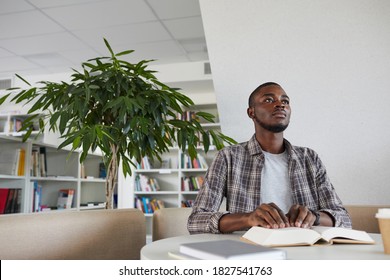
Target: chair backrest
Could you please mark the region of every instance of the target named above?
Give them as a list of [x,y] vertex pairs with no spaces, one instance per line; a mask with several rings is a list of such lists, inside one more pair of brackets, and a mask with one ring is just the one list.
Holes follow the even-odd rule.
[[140,259],[140,250],[146,243],[146,228],[144,215],[139,209],[116,209],[112,210],[60,211],[42,213],[7,215],[0,215],[0,259],[25,260],[29,259],[48,260],[52,259],[59,260],[65,259],[86,260],[98,259],[105,260],[128,259]]
[[161,208],[163,209],[156,210],[153,215],[152,234],[152,240],[155,241],[161,239],[182,235],[189,235],[187,228],[187,222],[193,208]]
[[351,217],[353,229],[365,231],[371,233],[380,233],[379,229],[378,220],[374,217],[379,208],[390,208],[390,205],[345,205],[346,210],[347,210]]

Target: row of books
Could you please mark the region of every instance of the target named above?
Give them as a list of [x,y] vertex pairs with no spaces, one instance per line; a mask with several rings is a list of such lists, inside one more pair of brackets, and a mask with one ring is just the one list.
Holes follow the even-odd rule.
[[37,212],[53,210],[68,209],[72,208],[75,194],[75,190],[73,189],[60,189],[58,192],[57,204],[55,205],[46,205],[42,204],[42,186],[38,184],[39,183],[35,181],[31,184],[33,184],[33,195],[32,212]]
[[153,191],[159,191],[160,189],[157,179],[153,178],[150,178],[146,176],[141,174],[137,174],[135,178],[135,191],[142,191],[146,192]]
[[13,165],[12,175],[19,176],[24,176],[25,174],[25,158],[26,160],[25,150],[22,148],[18,149],[16,149],[15,157]]
[[[196,157],[192,159],[188,154],[184,153],[182,154],[181,155],[181,168],[184,169],[206,169],[208,168],[208,164],[204,156],[198,153]],[[162,165],[157,167],[153,166],[153,165],[148,157],[141,158],[141,162],[137,163],[136,166],[137,169],[149,170],[155,168],[167,169],[171,168],[171,164],[170,159],[163,160],[161,164]]]
[[47,175],[47,167],[46,152],[46,148],[44,147],[33,147],[32,151],[31,162],[31,176],[38,177],[46,177]]
[[194,200],[185,200],[181,201],[181,207],[184,208],[192,208],[193,204],[194,204]]
[[193,159],[192,160],[190,156],[186,154],[183,154],[181,155],[182,159],[181,164],[181,168],[186,169],[207,169],[208,167],[207,161],[205,159],[201,154],[197,154],[196,158]]
[[[13,133],[20,132],[21,127],[22,128],[24,120],[28,117],[25,115],[22,116],[16,116],[10,117],[9,122],[4,124],[4,131],[1,132],[4,132],[9,133]],[[34,123],[33,125],[33,129],[34,131],[38,131],[39,129],[39,127],[37,123]]]
[[19,132],[23,124],[23,119],[16,117],[12,117],[10,120],[9,127],[9,131],[7,132]]
[[4,214],[19,213],[21,212],[21,201],[22,189],[20,188],[1,188],[0,191],[0,214]]
[[181,190],[184,191],[198,191],[201,187],[202,186],[204,181],[204,177],[202,176],[190,176],[188,177],[182,177],[181,180]]
[[147,158],[146,156],[141,159],[141,162],[137,163],[136,166],[137,169],[144,169],[149,170],[153,168],[153,167],[148,157]]
[[198,120],[200,119],[197,116],[195,111],[187,110],[188,111],[183,111],[183,114],[178,113],[177,118],[178,119],[185,121]]
[[143,213],[147,214],[151,214],[155,211],[162,208],[165,208],[165,205],[163,201],[158,199],[146,197],[142,197],[136,196],[135,198],[135,202],[134,204],[136,208],[140,209]]

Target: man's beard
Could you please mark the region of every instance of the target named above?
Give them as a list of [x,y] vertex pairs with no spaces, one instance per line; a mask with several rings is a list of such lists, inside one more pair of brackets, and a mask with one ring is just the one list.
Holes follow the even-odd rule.
[[261,121],[256,117],[255,116],[255,120],[258,125],[267,130],[274,133],[278,133],[282,132],[288,127],[289,123],[285,124],[278,124],[272,125],[266,124]]

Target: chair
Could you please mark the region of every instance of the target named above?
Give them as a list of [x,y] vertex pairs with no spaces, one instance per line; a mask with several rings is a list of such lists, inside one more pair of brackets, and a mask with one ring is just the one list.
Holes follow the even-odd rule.
[[0,215],[0,259],[17,260],[63,260],[67,259],[82,260],[99,260],[140,259],[140,250],[146,243],[146,228],[144,215],[139,209],[116,209],[112,210],[61,211],[15,215]]
[[154,241],[166,238],[171,237],[182,235],[189,235],[187,228],[187,222],[188,218],[191,214],[192,208],[161,208],[163,209],[156,210],[153,215],[152,234],[152,240]]
[[390,205],[345,205],[346,209],[350,215],[352,221],[352,225],[353,229],[365,231],[371,233],[380,233],[377,219],[375,218],[375,214],[377,213],[379,208],[390,208]]

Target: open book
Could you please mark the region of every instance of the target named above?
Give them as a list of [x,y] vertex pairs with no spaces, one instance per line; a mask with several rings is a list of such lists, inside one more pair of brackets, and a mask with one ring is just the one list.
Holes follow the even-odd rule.
[[316,226],[309,229],[292,227],[277,229],[270,229],[254,226],[247,231],[242,237],[244,239],[257,244],[265,246],[292,246],[311,245],[324,243],[328,244],[337,243],[346,243],[369,244],[375,243],[374,241],[366,232],[362,231],[338,227],[330,227]]

